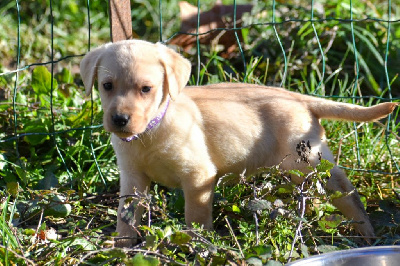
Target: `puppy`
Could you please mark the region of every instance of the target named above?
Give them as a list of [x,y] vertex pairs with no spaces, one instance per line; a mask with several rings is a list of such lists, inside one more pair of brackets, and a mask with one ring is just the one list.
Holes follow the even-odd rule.
[[[312,149],[308,160],[314,167],[319,161],[319,152],[324,159],[334,162],[334,158],[328,147],[320,119],[333,119],[353,121],[369,121],[383,118],[394,110],[396,103],[382,103],[372,107],[362,107],[304,95],[279,88],[256,85],[227,83],[197,87],[185,87],[189,79],[192,64],[177,53],[163,45],[136,40],[130,40],[102,46],[88,53],[81,62],[80,69],[87,96],[91,93],[94,82],[97,77],[104,116],[103,123],[105,130],[112,133],[112,144],[115,151],[120,172],[120,201],[118,210],[117,231],[122,238],[116,244],[120,246],[129,246],[136,242],[137,234],[134,227],[139,225],[144,208],[138,205],[134,211],[134,224],[129,224],[121,218],[125,200],[123,196],[139,192],[146,192],[152,181],[171,187],[179,187],[183,189],[185,201],[185,219],[188,226],[195,222],[212,229],[212,207],[214,187],[219,176],[229,173],[241,173],[245,170],[249,175],[260,167],[277,165],[284,157],[289,156],[281,165],[282,170],[297,169],[307,173],[309,164],[296,162],[296,145],[303,140],[309,141]],[[333,204],[348,218],[358,222],[355,227],[363,236],[370,237],[375,235],[359,196],[343,171],[336,166],[331,171],[331,176],[326,185],[326,190],[342,192],[344,196],[333,200]],[[302,182],[298,176],[294,181]]]

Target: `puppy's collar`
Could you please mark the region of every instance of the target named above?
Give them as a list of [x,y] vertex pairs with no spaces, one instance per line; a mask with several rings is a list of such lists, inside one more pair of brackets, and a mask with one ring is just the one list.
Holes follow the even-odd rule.
[[[168,96],[166,104],[163,110],[154,118],[150,121],[146,128],[145,132],[147,132],[154,128],[155,127],[160,123],[166,112],[169,105],[170,99]],[[133,140],[137,140],[139,137],[139,135],[133,135],[133,136],[126,138],[120,138],[122,141],[129,142]]]

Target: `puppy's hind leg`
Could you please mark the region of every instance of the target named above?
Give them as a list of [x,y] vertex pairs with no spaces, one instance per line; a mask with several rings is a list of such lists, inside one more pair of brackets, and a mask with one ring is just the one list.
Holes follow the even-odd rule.
[[332,203],[348,218],[353,220],[355,222],[354,226],[357,231],[366,238],[370,237],[374,237],[374,230],[369,220],[369,218],[366,212],[358,194],[354,187],[341,169],[336,166],[331,170],[331,176],[326,185],[328,192],[332,192],[339,191],[344,195],[332,199]]
[[[332,203],[349,219],[353,220],[355,229],[366,238],[374,236],[374,231],[364,207],[356,190],[342,169],[335,165],[331,171],[331,176],[327,182],[325,187],[327,191],[332,197]],[[319,162],[320,154],[317,152],[321,152],[323,158],[333,163],[334,163],[334,158],[328,146],[325,141],[315,140],[311,141],[311,152],[308,158],[312,166],[316,166]],[[340,192],[342,194],[336,197],[335,192]]]

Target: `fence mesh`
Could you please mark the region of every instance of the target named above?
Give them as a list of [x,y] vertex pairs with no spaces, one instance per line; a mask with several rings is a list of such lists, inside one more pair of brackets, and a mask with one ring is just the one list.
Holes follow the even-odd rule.
[[[313,95],[367,105],[381,101],[400,101],[400,83],[398,79],[400,54],[399,9],[390,0],[378,2],[385,12],[365,12],[361,11],[374,7],[371,3],[362,1],[337,1],[337,7],[323,1],[309,1],[305,5],[295,1],[269,1],[253,3],[252,12],[241,14],[241,6],[235,0],[224,6],[231,6],[233,13],[220,15],[223,26],[213,26],[215,21],[201,21],[205,11],[213,9],[214,3],[198,1],[192,6],[198,9],[195,14],[195,31],[187,32],[171,30],[167,1],[159,1],[155,7],[146,2],[134,3],[132,12],[134,20],[144,18],[140,23],[149,24],[153,30],[134,29],[134,33],[169,44],[184,36],[194,37],[193,48],[180,48],[187,56],[192,57],[195,64],[191,84],[200,84],[212,82],[216,79],[277,85]],[[7,178],[16,177],[28,185],[30,176],[46,176],[50,166],[56,164],[58,178],[73,185],[74,177],[93,176],[90,182],[106,184],[108,174],[114,169],[105,167],[114,158],[110,149],[108,136],[102,132],[101,113],[96,93],[86,100],[81,99],[82,84],[76,74],[80,59],[94,45],[99,45],[107,39],[107,2],[93,4],[89,1],[67,1],[63,4],[51,0],[28,3],[16,0],[0,3],[0,10],[6,19],[2,19],[1,26],[12,33],[2,33],[3,40],[0,47],[3,60],[0,66],[0,109],[1,129],[0,136],[1,166]],[[361,124],[353,123],[351,132],[353,140],[347,142],[354,146],[355,157],[343,159],[346,169],[396,177],[400,174],[399,163],[400,156],[398,110],[380,123],[369,137],[375,139],[373,147],[361,147],[359,133],[365,139],[365,129],[360,133]],[[233,33],[235,50],[224,55],[220,44],[204,41],[205,35]],[[74,18],[87,25],[79,34],[80,43],[68,36],[76,36],[68,26]],[[378,155],[372,156],[367,149],[378,149]],[[38,14],[27,14],[34,4]],[[386,166],[371,161],[381,159]],[[153,34],[158,24],[158,38]],[[199,31],[205,22],[207,30]],[[28,165],[36,161],[34,169]],[[220,62],[225,63],[228,67],[221,67]],[[348,162],[356,159],[357,165]],[[155,10],[158,15],[148,14]],[[30,28],[31,23],[35,25],[34,29]]]

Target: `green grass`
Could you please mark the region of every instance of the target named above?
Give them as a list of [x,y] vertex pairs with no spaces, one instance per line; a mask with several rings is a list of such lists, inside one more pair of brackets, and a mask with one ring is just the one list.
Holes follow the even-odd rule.
[[[53,11],[49,9],[50,1],[20,2],[21,25],[20,29],[21,43],[18,77],[13,73],[0,76],[0,259],[2,265],[22,264],[30,265],[99,264],[138,263],[196,264],[284,263],[288,261],[334,250],[358,247],[366,245],[352,230],[350,225],[329,202],[329,196],[317,193],[317,181],[323,178],[325,171],[321,168],[311,176],[309,186],[302,188],[292,185],[282,172],[275,167],[264,169],[257,176],[244,178],[235,186],[221,185],[216,188],[214,207],[214,231],[196,230],[194,237],[188,233],[184,224],[184,205],[182,192],[154,185],[149,206],[140,229],[143,242],[131,250],[114,249],[110,243],[115,227],[118,198],[118,171],[108,135],[101,127],[102,114],[97,93],[85,99],[78,68],[81,57],[89,49],[86,1],[52,1]],[[333,98],[337,101],[353,102],[352,96],[357,96],[355,103],[368,106],[388,98],[400,96],[399,72],[400,38],[398,22],[391,25],[388,67],[390,93],[384,66],[387,34],[386,23],[373,21],[355,22],[353,29],[357,54],[354,48],[350,24],[328,19],[323,22],[290,22],[276,25],[279,41],[272,26],[265,25],[242,28],[245,38],[243,46],[247,69],[243,65],[240,54],[228,60],[206,46],[201,46],[201,66],[198,74],[195,50],[185,54],[193,63],[193,73],[190,82],[203,84],[224,81],[277,85],[283,83],[287,89]],[[377,237],[372,245],[398,244],[400,239],[399,185],[400,141],[399,107],[392,116],[377,123],[323,122],[331,147],[341,166],[345,167],[349,177],[360,193],[376,230]],[[16,1],[0,4],[1,23],[0,42],[0,74],[17,69],[17,18]],[[155,41],[160,39],[158,3],[134,1],[132,10],[134,33],[146,40]],[[90,2],[91,18],[90,48],[109,41],[109,28],[106,2]],[[295,1],[289,1],[284,5],[277,1],[275,14],[277,23],[286,18],[307,19],[311,17],[309,4],[302,6]],[[179,28],[178,1],[162,1],[163,41]],[[371,8],[369,2],[354,1],[352,11],[355,19],[369,17],[387,19],[387,1],[380,0]],[[350,17],[349,5],[341,1],[327,0],[322,3],[324,8],[315,7],[314,18]],[[258,3],[253,16],[244,18],[244,24],[270,21],[272,14],[271,3]],[[303,213],[297,203],[303,199],[311,204],[311,196],[321,202]],[[399,19],[400,9],[392,3],[391,20]],[[50,63],[25,67],[33,64],[50,62],[53,54],[53,60],[62,60],[53,65],[53,77]],[[354,72],[356,54],[359,61],[359,73]],[[213,1],[204,1],[207,8],[212,6]],[[13,139],[15,132],[23,137]],[[54,18],[53,30],[51,26],[51,14]],[[320,47],[325,53],[323,58]]]

